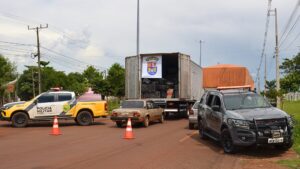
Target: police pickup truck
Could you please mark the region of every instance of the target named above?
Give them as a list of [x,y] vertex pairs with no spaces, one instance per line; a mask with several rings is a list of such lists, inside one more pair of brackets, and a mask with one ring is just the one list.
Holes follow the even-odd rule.
[[263,97],[251,91],[231,90],[218,90],[214,91],[209,91],[205,93],[201,99],[198,109],[198,125],[200,138],[204,139],[208,137],[212,138],[221,142],[225,153],[234,153],[238,147],[244,147],[256,145],[271,145],[278,149],[287,150],[293,145],[293,125],[291,117],[288,114],[281,110],[271,106]]
[[105,117],[107,116],[107,105],[106,101],[82,101],[76,100],[74,92],[66,91],[49,91],[41,94],[29,101],[25,102],[15,102],[6,104],[0,109],[1,113],[1,120],[11,121],[13,127],[26,127],[29,121],[29,120],[36,121],[48,121],[53,120],[54,116],[56,116],[60,119],[74,119],[77,124],[84,126],[92,124],[94,118]]

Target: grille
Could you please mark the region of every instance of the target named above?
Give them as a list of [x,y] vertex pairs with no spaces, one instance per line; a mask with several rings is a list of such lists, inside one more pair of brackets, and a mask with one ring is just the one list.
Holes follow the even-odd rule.
[[279,119],[271,119],[259,120],[255,120],[255,123],[251,125],[251,128],[256,130],[257,132],[266,137],[274,137],[274,131],[282,131],[279,133],[282,133],[285,129],[286,131],[287,123],[285,118],[281,118]]

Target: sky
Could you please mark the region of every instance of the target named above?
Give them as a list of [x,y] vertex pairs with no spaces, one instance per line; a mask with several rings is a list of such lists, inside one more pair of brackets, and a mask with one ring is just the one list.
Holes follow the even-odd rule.
[[[18,72],[22,73],[26,65],[37,65],[37,59],[33,57],[36,52],[36,31],[27,29],[42,25],[44,28],[48,23],[48,28],[40,29],[41,59],[45,61],[50,61],[50,66],[67,73],[72,72],[82,72],[88,65],[92,65],[101,71],[107,69],[114,63],[119,63],[124,66],[125,58],[136,54],[136,32],[137,10],[137,0],[88,0],[82,1],[74,0],[0,0],[0,52],[17,65]],[[247,67],[255,80],[262,53],[268,5],[268,0],[187,0],[183,1],[167,0],[140,0],[140,53],[180,52],[188,54],[194,62],[199,63],[200,47],[200,40],[204,41],[202,45],[202,66],[211,66],[217,64],[235,64]],[[294,57],[300,50],[300,23],[296,22],[300,15],[300,9],[296,12],[290,26],[287,30],[288,34],[286,38],[281,36],[295,7],[299,0],[272,0],[272,9],[277,8],[278,14],[278,31],[281,44],[280,51],[280,59]],[[271,15],[269,25],[266,48],[267,64],[267,80],[275,79],[275,61],[274,57],[275,39],[275,17]],[[260,76],[263,80],[263,68]],[[294,28],[289,31],[295,22]]]

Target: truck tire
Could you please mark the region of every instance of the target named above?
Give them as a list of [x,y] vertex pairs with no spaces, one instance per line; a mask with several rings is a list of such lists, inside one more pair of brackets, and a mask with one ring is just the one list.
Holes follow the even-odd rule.
[[83,110],[85,111],[80,111],[77,116],[76,119],[78,124],[82,126],[87,126],[92,124],[93,120],[93,118],[90,112],[88,111]]
[[28,123],[29,118],[28,117],[26,113],[22,112],[19,112],[15,113],[12,117],[11,122],[12,120],[12,126],[15,127],[19,128],[24,127],[26,127]]
[[194,124],[193,123],[189,123],[189,129],[192,129],[190,130],[194,129]]
[[120,128],[123,126],[123,123],[119,121],[117,121],[116,124],[117,127]]
[[149,116],[146,116],[143,123],[144,127],[148,127],[149,125]]
[[236,152],[237,148],[233,143],[232,138],[228,129],[226,128],[222,130],[221,135],[221,142],[225,153],[234,154]]
[[291,138],[288,143],[281,144],[279,145],[275,145],[275,148],[279,150],[286,151],[290,149],[293,145],[293,141]]

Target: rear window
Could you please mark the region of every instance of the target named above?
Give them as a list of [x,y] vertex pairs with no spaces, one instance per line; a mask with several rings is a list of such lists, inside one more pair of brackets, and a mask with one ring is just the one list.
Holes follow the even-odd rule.
[[72,99],[72,95],[70,94],[59,94],[58,97],[58,101],[68,101]]
[[194,109],[198,109],[199,101],[195,102],[192,108]]
[[144,102],[142,101],[123,101],[121,106],[123,107],[121,108],[144,108]]

